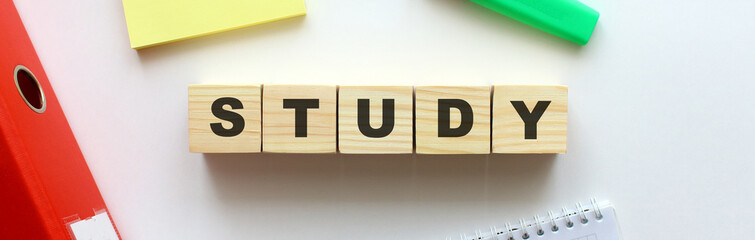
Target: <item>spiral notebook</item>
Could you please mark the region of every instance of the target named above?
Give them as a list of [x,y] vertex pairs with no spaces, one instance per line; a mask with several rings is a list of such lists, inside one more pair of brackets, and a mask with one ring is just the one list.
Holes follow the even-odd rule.
[[553,212],[548,212],[548,216],[543,218],[536,215],[530,220],[519,219],[518,224],[513,225],[508,223],[503,226],[491,226],[489,230],[478,230],[472,234],[462,234],[458,237],[445,239],[450,240],[546,240],[621,240],[618,223],[617,223],[613,206],[608,202],[599,203],[593,199],[590,206],[586,207],[579,203],[572,209],[564,207],[558,215]]

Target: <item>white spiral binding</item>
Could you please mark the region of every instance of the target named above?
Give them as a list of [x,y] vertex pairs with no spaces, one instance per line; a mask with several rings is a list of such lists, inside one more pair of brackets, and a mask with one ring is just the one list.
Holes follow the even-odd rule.
[[[576,203],[576,209],[572,212],[566,207],[562,207],[562,214],[558,216],[551,211],[547,211],[549,220],[542,220],[539,215],[534,215],[534,221],[529,222],[524,219],[519,219],[519,226],[513,226],[508,222],[504,224],[504,229],[500,230],[494,226],[490,226],[490,233],[485,233],[478,229],[472,237],[466,234],[460,234],[459,238],[447,237],[446,240],[514,240],[516,236],[524,240],[536,239],[536,236],[541,236],[545,234],[545,231],[557,232],[561,230],[561,227],[569,228],[573,228],[576,224],[571,217],[576,216],[579,224],[584,225],[590,224],[587,215],[588,213],[595,214],[595,219],[600,220],[604,217],[595,198],[590,199],[591,207],[585,208],[580,202]],[[535,227],[535,232],[530,233],[527,229],[531,227]],[[546,224],[547,228],[542,227]],[[558,222],[563,221],[562,224]]]

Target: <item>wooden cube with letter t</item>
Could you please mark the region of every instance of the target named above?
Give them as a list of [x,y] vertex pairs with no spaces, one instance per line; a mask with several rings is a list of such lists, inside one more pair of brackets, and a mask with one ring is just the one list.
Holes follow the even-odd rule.
[[567,96],[568,90],[566,86],[524,86],[498,85],[494,87],[493,106],[493,153],[565,153],[567,148]]
[[337,91],[337,87],[333,85],[263,85],[263,152],[288,153],[332,153],[336,152]]
[[189,143],[191,152],[214,153],[228,153],[261,152],[261,90],[260,85],[190,85],[188,90],[189,108]]
[[416,152],[422,154],[490,154],[490,127],[491,115],[490,86],[419,86],[415,88],[416,132]]
[[338,111],[339,119],[339,152],[344,153],[413,153],[413,86],[339,86],[339,107]]

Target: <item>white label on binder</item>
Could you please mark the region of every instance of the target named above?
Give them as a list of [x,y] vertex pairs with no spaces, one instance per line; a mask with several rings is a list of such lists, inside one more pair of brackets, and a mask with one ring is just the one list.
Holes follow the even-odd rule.
[[104,240],[117,240],[119,239],[107,212],[103,212],[98,214],[97,214],[91,218],[78,221],[70,224],[70,228],[76,240],[87,240],[91,239]]

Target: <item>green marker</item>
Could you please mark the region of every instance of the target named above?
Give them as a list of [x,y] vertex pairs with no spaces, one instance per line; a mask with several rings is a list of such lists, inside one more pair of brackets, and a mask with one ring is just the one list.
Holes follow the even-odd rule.
[[599,16],[598,12],[576,0],[471,0],[474,2],[497,12],[534,27],[549,33],[581,45],[585,45],[588,41],[596,25]]

